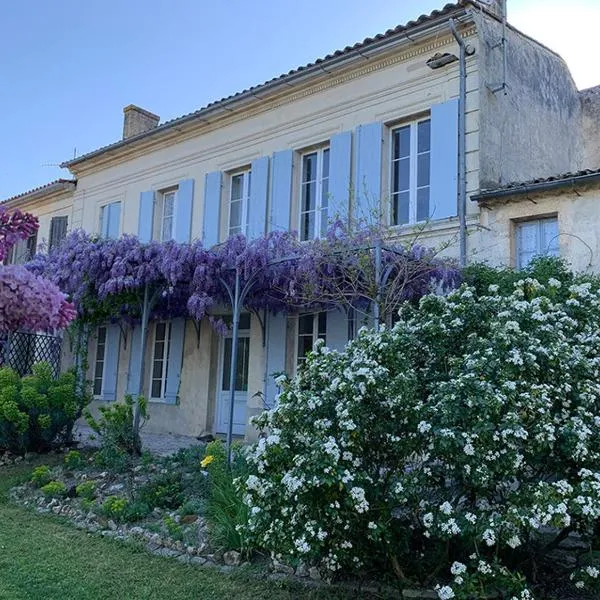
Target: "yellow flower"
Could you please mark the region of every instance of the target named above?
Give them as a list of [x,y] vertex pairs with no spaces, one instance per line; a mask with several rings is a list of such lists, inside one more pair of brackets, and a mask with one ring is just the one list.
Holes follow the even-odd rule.
[[207,466],[213,462],[215,458],[214,455],[207,455],[200,463],[202,467],[206,467]]

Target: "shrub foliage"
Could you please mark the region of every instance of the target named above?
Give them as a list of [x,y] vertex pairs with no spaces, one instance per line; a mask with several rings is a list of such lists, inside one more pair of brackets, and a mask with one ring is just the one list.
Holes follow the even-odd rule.
[[[278,555],[315,564],[327,572],[385,570],[406,584],[437,585],[440,598],[484,597],[486,591],[500,588],[518,598],[533,598],[528,588],[549,555],[571,531],[591,541],[600,515],[600,295],[595,280],[576,279],[555,265],[555,277],[518,279],[506,294],[494,284],[479,291],[468,284],[447,296],[425,296],[417,306],[404,306],[394,327],[377,333],[363,329],[341,354],[319,345],[294,380],[281,379],[282,391],[277,407],[257,418],[264,435],[248,454],[251,473],[242,485],[249,516],[247,531],[249,542]],[[570,572],[579,587],[596,583],[600,571],[588,562],[584,570]]]

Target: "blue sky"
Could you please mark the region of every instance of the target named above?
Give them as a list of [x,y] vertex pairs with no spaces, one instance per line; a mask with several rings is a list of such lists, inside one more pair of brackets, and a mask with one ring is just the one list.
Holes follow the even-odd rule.
[[[131,102],[159,114],[162,122],[192,111],[207,103],[266,80],[326,54],[443,6],[445,0],[303,0],[299,3],[288,0],[127,0],[23,0],[0,3],[0,200],[60,177],[69,177],[69,172],[49,165],[71,158],[75,148],[78,155],[120,139],[122,130],[122,108]],[[600,2],[593,0],[508,0],[509,18],[513,24],[561,53],[571,67],[578,85],[583,88],[600,83],[600,72],[594,62],[600,54],[600,38],[595,30],[600,19]]]

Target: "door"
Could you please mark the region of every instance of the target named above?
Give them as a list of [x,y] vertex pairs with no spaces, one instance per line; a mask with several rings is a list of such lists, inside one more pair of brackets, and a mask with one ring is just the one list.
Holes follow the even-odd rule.
[[[249,331],[239,331],[237,365],[235,379],[235,395],[233,421],[233,435],[245,435],[247,416],[249,351],[250,341]],[[221,339],[220,350],[219,388],[218,393],[216,428],[216,433],[227,433],[228,429],[230,409],[230,376],[232,345],[232,337],[226,337]]]

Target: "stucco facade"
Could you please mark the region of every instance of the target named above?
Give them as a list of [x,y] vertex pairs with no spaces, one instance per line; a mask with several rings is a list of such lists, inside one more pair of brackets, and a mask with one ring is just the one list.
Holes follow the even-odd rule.
[[[393,226],[389,208],[393,190],[393,132],[409,124],[428,121],[431,129],[430,202],[438,202],[434,187],[447,186],[439,195],[439,206],[430,206],[430,216],[419,226],[419,242],[431,247],[444,247],[445,255],[458,258],[457,173],[459,64],[451,57],[448,64],[432,70],[426,63],[434,55],[458,55],[458,45],[448,24],[452,17],[469,51],[466,60],[465,144],[467,260],[515,264],[515,228],[520,222],[556,216],[560,254],[572,262],[576,269],[595,268],[599,241],[595,226],[597,188],[499,200],[470,201],[484,190],[598,165],[596,93],[579,93],[560,56],[508,26],[476,2],[465,1],[228,99],[157,127],[154,118],[127,132],[124,140],[64,164],[78,180],[68,200],[58,199],[31,209],[43,224],[50,214],[69,212],[69,227],[103,234],[108,205],[118,205],[119,211],[111,213],[113,233],[155,237],[159,228],[152,221],[172,191],[185,195],[190,211],[174,219],[189,219],[189,227],[175,226],[184,233],[184,240],[203,239],[209,245],[227,239],[233,176],[252,168],[254,187],[263,171],[261,215],[251,223],[260,233],[280,228],[299,230],[303,155],[326,147],[334,155],[341,147],[344,151],[332,163],[331,182],[337,177],[337,198],[355,217],[372,207],[382,211],[399,241],[410,241],[416,235],[414,225]],[[151,401],[148,430],[194,435],[223,432],[223,388],[224,341],[206,321],[198,328],[190,321],[173,326],[182,356],[176,402]],[[296,363],[298,317],[269,322],[265,331],[255,316],[242,336],[248,340],[247,389],[236,432],[252,437],[253,429],[246,424],[270,400],[274,364],[291,371]],[[120,399],[131,387],[135,329],[101,333],[117,345],[111,349],[116,389],[111,396]],[[93,337],[90,345],[90,378],[93,381],[99,341]],[[153,328],[146,349],[147,372],[153,367]],[[344,328],[338,314],[328,314],[328,328]],[[145,391],[150,395],[151,377],[146,372]],[[501,37],[506,36],[506,72]],[[343,178],[332,170],[344,168]],[[281,176],[285,164],[287,179]]]

